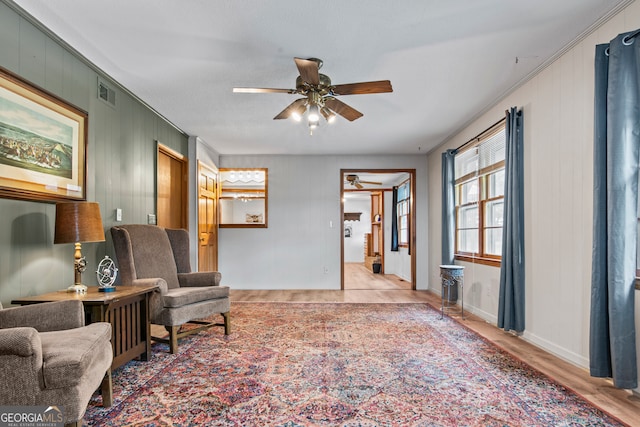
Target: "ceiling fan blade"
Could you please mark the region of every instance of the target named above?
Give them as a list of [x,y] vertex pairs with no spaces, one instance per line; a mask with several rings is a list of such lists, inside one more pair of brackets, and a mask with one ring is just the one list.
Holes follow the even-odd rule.
[[301,98],[294,101],[290,104],[281,112],[276,116],[275,115],[274,120],[282,119],[286,119],[289,118],[292,113],[297,110],[301,108],[302,106],[307,100],[306,98]]
[[294,58],[295,62],[303,81],[311,85],[319,85],[319,64],[315,61],[306,59],[298,58]]
[[360,180],[359,183],[365,184],[378,185],[382,185],[382,183],[380,182],[364,181]]
[[359,182],[355,182],[354,184],[358,189],[362,189],[363,187]]
[[369,94],[393,92],[391,84],[389,80],[380,80],[382,81],[377,81],[356,83],[335,85],[332,90],[334,95],[344,95],[365,94]]
[[237,87],[232,89],[234,93],[284,93],[293,94],[297,92],[295,89],[289,89],[267,88],[239,88]]
[[353,121],[363,116],[363,114],[341,101],[335,98],[331,97],[325,97],[324,100],[326,106],[337,114],[338,114],[350,121]]

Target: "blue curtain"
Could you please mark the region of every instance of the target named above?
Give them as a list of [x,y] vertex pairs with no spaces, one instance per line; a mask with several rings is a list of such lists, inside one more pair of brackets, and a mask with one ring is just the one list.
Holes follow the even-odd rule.
[[455,238],[455,158],[456,150],[448,150],[442,154],[442,240],[441,244],[442,252],[442,265],[450,265],[454,264]]
[[391,226],[391,251],[398,251],[399,246],[398,239],[398,221],[397,214],[398,192],[398,187],[394,185],[392,193],[392,203]]
[[595,377],[612,377],[616,387],[630,389],[638,386],[637,377],[634,289],[636,268],[638,213],[638,171],[640,136],[640,111],[639,74],[640,40],[635,38],[638,32],[619,35],[607,45],[596,45],[595,78],[594,155],[594,214],[592,260],[591,308],[590,329],[590,374]]
[[498,327],[519,332],[525,331],[525,286],[524,219],[524,187],[523,183],[524,173],[523,152],[524,148],[523,139],[523,118],[522,111],[512,107],[506,114],[505,132],[506,136],[504,214],[502,244],[502,257],[500,275],[498,318]]

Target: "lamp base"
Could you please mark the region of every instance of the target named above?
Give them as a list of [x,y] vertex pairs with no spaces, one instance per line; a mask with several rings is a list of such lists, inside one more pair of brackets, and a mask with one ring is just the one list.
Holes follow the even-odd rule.
[[70,286],[67,288],[67,292],[73,292],[83,294],[87,292],[87,286],[77,283],[77,284]]
[[106,287],[99,287],[99,292],[113,292],[117,289],[116,288],[115,286],[108,286]]

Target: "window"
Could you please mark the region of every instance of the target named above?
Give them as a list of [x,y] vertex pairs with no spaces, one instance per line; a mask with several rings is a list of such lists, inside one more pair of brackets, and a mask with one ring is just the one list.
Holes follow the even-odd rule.
[[409,240],[410,208],[410,181],[408,180],[402,183],[398,188],[397,197],[397,207],[398,241],[399,246],[407,247]]
[[498,263],[501,259],[502,247],[502,236],[505,168],[505,122],[501,122],[477,137],[477,142],[457,154],[455,158],[456,234],[456,258],[485,260],[490,264]]

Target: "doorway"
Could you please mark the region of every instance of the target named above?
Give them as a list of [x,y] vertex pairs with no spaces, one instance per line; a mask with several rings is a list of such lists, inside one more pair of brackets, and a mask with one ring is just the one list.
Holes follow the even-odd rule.
[[188,161],[186,157],[179,153],[161,144],[158,144],[157,155],[157,216],[156,221],[157,225],[167,228],[181,228],[188,229]]
[[415,243],[415,169],[342,169],[341,174],[341,215],[344,232],[341,241],[341,289],[382,290],[415,289],[416,276]]

